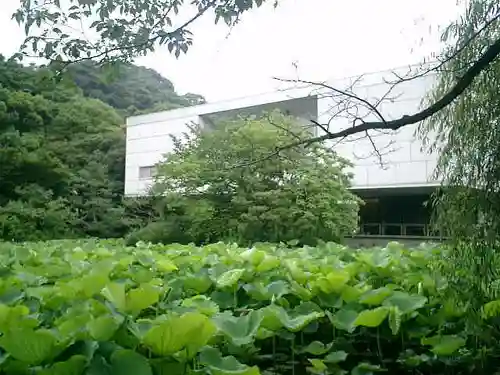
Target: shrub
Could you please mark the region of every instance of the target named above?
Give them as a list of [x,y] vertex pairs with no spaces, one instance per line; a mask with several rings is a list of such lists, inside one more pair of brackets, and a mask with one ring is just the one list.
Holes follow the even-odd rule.
[[[50,243],[0,244],[0,257],[4,266],[2,273],[0,315],[0,346],[3,351],[0,372],[7,374],[166,374],[256,375],[261,374],[374,374],[380,372],[391,374],[494,374],[496,358],[487,354],[499,351],[496,342],[487,336],[495,330],[486,324],[481,336],[469,331],[464,316],[466,309],[446,298],[446,280],[426,266],[440,253],[434,249],[405,249],[394,243],[383,249],[356,250],[329,243],[314,247],[288,248],[271,244],[261,244],[249,249],[221,243],[201,247],[177,245],[146,245],[142,243],[135,247],[124,247],[120,241],[60,241]],[[487,310],[488,315],[496,315],[498,303],[492,303]]]

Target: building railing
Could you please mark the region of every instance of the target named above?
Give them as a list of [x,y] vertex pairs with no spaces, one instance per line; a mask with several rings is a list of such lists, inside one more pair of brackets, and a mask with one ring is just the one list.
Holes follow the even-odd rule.
[[446,237],[442,232],[436,231],[430,224],[408,223],[361,223],[359,230],[358,235],[367,236],[385,236],[408,237],[421,237],[444,238]]

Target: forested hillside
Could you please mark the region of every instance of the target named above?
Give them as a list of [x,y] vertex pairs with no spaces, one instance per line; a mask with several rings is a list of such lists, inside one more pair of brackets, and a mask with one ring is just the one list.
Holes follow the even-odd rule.
[[129,114],[160,109],[166,110],[204,103],[205,99],[199,95],[195,94],[177,95],[171,81],[162,76],[154,70],[129,64],[114,64],[107,72],[97,68],[90,60],[68,66],[68,76],[83,90],[83,95],[101,100],[123,113]]
[[35,240],[63,237],[80,237],[86,235],[104,237],[122,236],[133,224],[134,217],[126,214],[127,209],[122,202],[125,152],[124,114],[133,112],[185,106],[204,99],[195,95],[181,96],[175,93],[172,83],[154,71],[130,65],[121,66],[113,77],[108,77],[97,68],[88,63],[74,65],[62,80],[56,81],[47,68],[25,67],[0,57],[0,238],[7,240]]

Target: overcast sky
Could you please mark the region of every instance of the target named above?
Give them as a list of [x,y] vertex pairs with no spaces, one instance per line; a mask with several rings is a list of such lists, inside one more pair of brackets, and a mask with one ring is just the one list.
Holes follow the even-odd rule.
[[[246,14],[241,23],[230,31],[224,25],[214,26],[212,17],[202,19],[193,27],[194,45],[187,54],[176,60],[163,49],[137,61],[137,63],[154,69],[172,81],[180,93],[190,92],[202,94],[210,101],[246,96],[270,91],[280,86],[272,77],[294,78],[298,75],[301,79],[316,80],[345,77],[363,73],[389,69],[418,62],[437,49],[438,26],[446,24],[456,16],[458,9],[455,0],[281,0],[277,9],[273,9],[272,4]],[[9,55],[16,51],[23,38],[23,32],[10,18],[20,0],[0,0],[0,54]],[[292,64],[298,65],[297,71]]]

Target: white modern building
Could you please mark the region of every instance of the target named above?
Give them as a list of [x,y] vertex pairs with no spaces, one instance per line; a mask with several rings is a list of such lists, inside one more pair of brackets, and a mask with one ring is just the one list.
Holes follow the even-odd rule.
[[[395,86],[390,82],[397,79],[393,71],[368,74],[364,76],[328,82],[328,86],[302,86],[260,95],[131,117],[127,119],[125,196],[139,196],[146,193],[151,184],[154,167],[172,148],[171,135],[180,135],[186,131],[189,124],[209,125],[215,116],[227,116],[257,114],[277,109],[301,119],[312,126],[312,120],[327,126],[330,132],[336,132],[352,125],[354,121],[376,119],[381,115],[386,120],[392,120],[419,111],[425,96],[432,87],[435,77],[428,75],[403,82]],[[353,162],[353,174],[352,189],[368,201],[362,212],[362,233],[377,235],[429,235],[427,228],[428,214],[422,207],[422,203],[439,183],[432,178],[438,156],[422,151],[422,144],[415,135],[416,126],[407,126],[397,131],[372,133],[370,138],[359,134],[343,140],[335,140],[330,143],[340,154]],[[405,218],[395,216],[395,211],[400,211],[403,204],[410,214]],[[317,134],[325,134],[317,125],[313,130]],[[369,107],[366,102],[376,107],[377,111]],[[355,94],[358,99],[352,98],[350,94]],[[332,91],[331,87],[342,91]],[[398,210],[389,208],[394,205]]]

